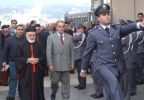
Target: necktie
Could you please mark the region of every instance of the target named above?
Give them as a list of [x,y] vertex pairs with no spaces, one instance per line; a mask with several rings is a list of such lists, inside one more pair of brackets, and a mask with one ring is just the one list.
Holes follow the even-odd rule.
[[110,32],[108,27],[106,27],[105,30],[108,35],[110,35]]
[[60,39],[62,44],[64,44],[63,35],[60,35]]

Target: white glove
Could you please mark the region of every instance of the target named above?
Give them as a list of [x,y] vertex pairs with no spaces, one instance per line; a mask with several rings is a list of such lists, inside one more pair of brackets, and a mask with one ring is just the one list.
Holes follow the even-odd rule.
[[3,69],[2,67],[1,71],[7,71],[9,67],[9,65],[5,64],[7,65],[3,66]]

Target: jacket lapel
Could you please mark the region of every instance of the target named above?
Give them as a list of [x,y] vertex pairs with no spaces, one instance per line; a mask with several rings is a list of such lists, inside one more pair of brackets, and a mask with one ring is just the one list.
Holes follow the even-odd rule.
[[64,33],[64,45],[65,47],[68,40],[67,39],[67,33]]

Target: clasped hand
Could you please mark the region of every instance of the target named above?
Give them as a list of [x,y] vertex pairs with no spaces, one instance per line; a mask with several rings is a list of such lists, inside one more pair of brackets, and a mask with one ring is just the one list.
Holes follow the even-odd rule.
[[37,64],[39,61],[39,59],[37,58],[28,58],[27,62],[31,64]]

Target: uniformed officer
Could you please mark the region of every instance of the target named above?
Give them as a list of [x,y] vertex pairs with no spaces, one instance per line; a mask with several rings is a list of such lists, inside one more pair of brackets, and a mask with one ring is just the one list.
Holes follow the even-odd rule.
[[135,71],[137,66],[136,57],[137,44],[137,35],[134,31],[134,33],[132,33],[122,38],[122,42],[123,52],[126,64],[126,69],[124,74],[123,75],[122,79],[122,83],[124,95],[125,100],[130,100],[131,93],[132,95],[136,94],[136,73]]
[[76,31],[73,35],[73,39],[74,49],[74,53],[75,67],[77,69],[78,75],[78,80],[79,84],[76,86],[74,87],[77,88],[79,90],[85,89],[86,87],[86,78],[84,78],[80,76],[81,68],[81,61],[84,50],[86,43],[86,36],[84,32],[84,28],[85,28],[82,24],[78,23],[80,24],[76,25]]
[[92,57],[91,58],[90,64],[91,64],[92,71],[92,75],[93,81],[95,92],[93,94],[89,95],[94,98],[99,98],[103,97],[103,84],[101,80],[96,77],[98,76],[95,75],[93,63],[95,55],[96,50],[95,52],[94,50]]
[[126,26],[116,25],[111,25],[110,22],[111,24],[110,6],[106,4],[102,4],[104,5],[101,5],[96,9],[95,14],[100,22],[100,25],[94,29],[88,34],[90,34],[87,40],[87,44],[82,58],[81,71],[80,75],[83,77],[86,77],[86,72],[88,63],[93,52],[93,50],[96,50],[95,56],[93,64],[94,64],[94,67],[95,75],[104,83],[106,100],[121,100],[125,99],[123,97],[122,91],[120,87],[118,79],[119,79],[120,75],[124,72],[125,68],[124,56],[123,55],[121,43],[121,38],[129,34],[134,31],[136,31],[141,28],[144,28],[144,21],[139,23],[132,23]]

